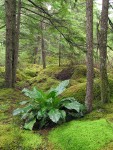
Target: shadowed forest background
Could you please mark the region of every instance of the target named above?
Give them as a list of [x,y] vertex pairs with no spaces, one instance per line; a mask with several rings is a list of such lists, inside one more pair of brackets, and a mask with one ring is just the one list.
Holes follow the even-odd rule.
[[113,0],[30,0],[1,0],[0,3],[0,142],[0,149],[3,150],[113,150]]

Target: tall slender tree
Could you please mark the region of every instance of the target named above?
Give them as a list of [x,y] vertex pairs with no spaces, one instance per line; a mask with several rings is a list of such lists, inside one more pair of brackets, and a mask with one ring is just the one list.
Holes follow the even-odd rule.
[[16,76],[16,71],[18,59],[19,40],[20,23],[21,6],[21,0],[18,0],[18,11],[17,18],[16,15],[16,9],[17,3],[16,3],[17,1],[15,0],[5,0],[6,17],[6,58],[5,73],[5,77],[6,87],[9,88],[13,87],[15,86]]
[[86,64],[87,62],[87,82],[86,95],[85,102],[87,109],[88,112],[91,112],[92,110],[93,93],[93,0],[87,0],[86,3],[86,20],[87,18],[86,23],[86,39],[87,49],[87,53],[86,57],[87,61]]
[[43,69],[47,68],[46,67],[46,57],[45,44],[43,31],[44,29],[44,24],[42,19],[41,24],[41,45],[42,57],[42,61]]
[[5,75],[6,87],[11,88],[12,86],[12,49],[13,41],[12,43],[13,39],[12,36],[12,32],[13,22],[12,24],[13,16],[13,0],[5,0],[5,4],[6,16],[6,56],[5,71]]
[[[13,64],[12,69],[12,86],[15,87],[16,77],[16,72],[17,68],[18,58],[19,44],[19,40],[20,30],[20,26],[21,12],[21,4],[22,6],[21,0],[18,0],[17,13],[17,17],[13,16],[15,17],[15,25],[14,30],[15,28],[14,32],[13,41],[14,45],[13,52],[13,61],[12,66]],[[14,15],[16,15],[16,10],[15,10]],[[16,1],[15,3],[15,7],[16,9]],[[14,38],[15,36],[15,40]]]
[[101,100],[104,104],[105,103],[109,101],[109,88],[108,83],[107,68],[107,37],[108,21],[108,12],[109,4],[109,0],[103,0],[102,3],[102,9],[100,23],[99,39],[99,43],[100,57],[100,70],[101,86]]

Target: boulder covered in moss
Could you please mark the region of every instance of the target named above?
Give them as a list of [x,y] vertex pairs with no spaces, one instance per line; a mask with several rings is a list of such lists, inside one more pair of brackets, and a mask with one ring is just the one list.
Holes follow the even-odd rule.
[[[66,91],[61,95],[64,97],[73,97],[78,101],[84,103],[86,94],[86,82],[81,83],[75,82],[75,85],[73,85],[66,89]],[[100,84],[99,80],[95,80],[94,85],[93,94],[94,92],[94,99],[96,100],[100,100]]]
[[[72,76],[72,79],[76,79],[75,80],[79,78],[86,78],[87,73],[87,69],[85,65],[76,65],[74,68],[74,72]],[[99,70],[95,68],[94,69],[94,77],[99,77]]]

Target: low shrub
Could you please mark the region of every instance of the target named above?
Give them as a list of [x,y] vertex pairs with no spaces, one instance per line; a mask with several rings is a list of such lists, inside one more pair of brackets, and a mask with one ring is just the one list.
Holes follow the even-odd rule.
[[31,91],[27,89],[23,89],[24,94],[30,98],[30,100],[21,102],[21,105],[26,105],[22,108],[16,108],[18,109],[14,110],[13,115],[16,115],[21,114],[22,116],[22,120],[24,120],[25,121],[24,128],[32,130],[35,124],[38,123],[39,128],[45,127],[51,124],[51,122],[55,123],[62,123],[68,120],[68,117],[70,120],[70,117],[74,118],[83,116],[83,112],[85,107],[74,99],[73,97],[70,97],[62,99],[58,96],[67,88],[65,87],[69,84],[69,80],[66,80],[62,82],[55,88],[50,89],[47,93],[45,93],[42,91],[38,90],[35,88]]

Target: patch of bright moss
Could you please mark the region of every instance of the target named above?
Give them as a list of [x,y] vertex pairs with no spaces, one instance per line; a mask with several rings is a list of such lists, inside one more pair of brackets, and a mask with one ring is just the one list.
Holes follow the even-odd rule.
[[86,83],[81,83],[71,86],[65,90],[63,94],[61,95],[64,97],[75,97],[75,99],[81,102],[84,102],[85,96],[86,87]]
[[5,150],[12,150],[10,149],[17,150],[15,149],[19,147],[18,144],[18,140],[16,140],[17,136],[16,135],[16,129],[14,132],[14,127],[12,125],[6,124],[0,124],[0,142],[1,140],[0,145],[0,149]]
[[58,148],[64,150],[97,150],[101,148],[112,140],[113,140],[113,129],[105,119],[100,119],[102,120],[90,121],[73,121],[69,123],[67,123],[52,130],[49,135],[49,141],[55,145],[55,148]]
[[12,150],[23,149],[28,150],[34,149],[36,150],[37,148],[38,150],[41,144],[42,140],[38,133],[36,134],[33,133],[33,132],[22,130],[16,127],[11,124],[0,124],[0,149],[5,150]]
[[22,148],[27,150],[36,149],[38,150],[41,144],[42,140],[42,138],[38,135],[40,134],[36,133],[34,134],[33,132],[29,131],[22,131],[21,135],[22,141],[21,146],[22,144]]

